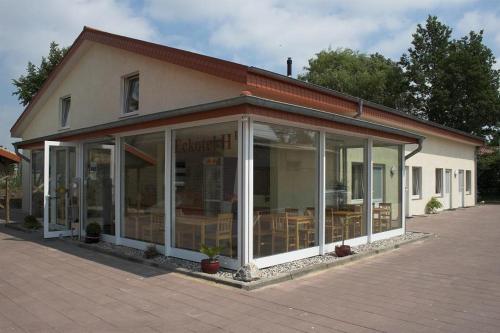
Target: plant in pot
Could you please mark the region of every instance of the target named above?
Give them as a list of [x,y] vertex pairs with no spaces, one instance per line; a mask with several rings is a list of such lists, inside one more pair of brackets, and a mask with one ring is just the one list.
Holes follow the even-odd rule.
[[36,217],[32,215],[29,215],[24,218],[23,226],[28,229],[32,230],[36,230],[42,227],[41,223],[38,221]]
[[425,207],[426,213],[429,214],[436,214],[438,209],[442,208],[443,206],[441,202],[435,197],[432,197],[428,202]]
[[101,227],[98,223],[92,222],[93,223],[89,223],[86,227],[86,231],[85,242],[88,243],[95,243],[99,242],[100,238],[101,231]]
[[201,262],[201,268],[202,272],[210,274],[214,274],[218,272],[220,265],[218,258],[222,250],[222,247],[209,247],[203,244],[201,246],[200,252],[208,257],[207,259],[203,259]]
[[345,228],[347,224],[348,223],[343,222],[342,225],[342,245],[338,246],[339,245],[335,246],[335,253],[337,256],[338,257],[342,257],[347,256],[351,254],[351,249],[349,245],[345,245],[344,242]]

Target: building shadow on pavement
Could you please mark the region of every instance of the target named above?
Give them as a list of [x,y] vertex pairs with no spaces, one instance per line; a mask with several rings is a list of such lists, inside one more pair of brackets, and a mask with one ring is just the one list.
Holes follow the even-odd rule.
[[6,226],[3,222],[0,225],[0,242],[30,242],[59,251],[63,253],[104,265],[130,273],[144,278],[164,275],[173,272],[162,268],[154,267],[145,264],[124,259],[80,247],[76,243],[56,238],[46,239],[43,238],[43,232],[38,231],[34,232],[28,232],[17,230]]

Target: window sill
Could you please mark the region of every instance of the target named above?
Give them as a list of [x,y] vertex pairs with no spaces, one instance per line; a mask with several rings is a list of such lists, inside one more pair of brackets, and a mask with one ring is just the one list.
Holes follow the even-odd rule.
[[420,196],[412,196],[412,200],[420,200],[423,198]]
[[136,112],[123,113],[123,111],[119,117],[120,118],[124,118],[131,117],[139,115],[139,111],[134,111]]

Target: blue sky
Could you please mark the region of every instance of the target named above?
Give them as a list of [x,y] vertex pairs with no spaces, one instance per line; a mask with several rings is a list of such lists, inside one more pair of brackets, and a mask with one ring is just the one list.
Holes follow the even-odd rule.
[[500,58],[500,1],[462,0],[381,0],[377,1],[277,0],[243,1],[236,0],[204,1],[181,0],[163,1],[152,0],[134,1],[100,0],[46,0],[42,1],[0,0],[0,120],[0,145],[11,148],[10,128],[23,109],[12,94],[13,88],[10,80],[23,74],[28,60],[38,64],[41,57],[47,53],[50,41],[55,41],[65,46],[70,45],[85,25],[103,30],[185,49],[278,72],[284,74],[286,58],[290,56],[294,61],[294,75],[302,71],[308,60],[321,49],[347,47],[369,53],[377,52],[397,60],[410,45],[411,37],[418,23],[423,23],[429,14],[438,16],[441,21],[452,27],[456,38],[463,36],[471,30],[485,29],[485,42],[493,51],[496,57]]

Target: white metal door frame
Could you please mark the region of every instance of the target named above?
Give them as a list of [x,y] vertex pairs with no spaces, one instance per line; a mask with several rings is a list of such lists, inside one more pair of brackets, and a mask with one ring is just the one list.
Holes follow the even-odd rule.
[[[50,189],[50,165],[55,162],[51,159],[50,148],[53,147],[75,147],[75,175],[79,178],[81,169],[79,166],[81,159],[79,146],[77,143],[71,142],[45,141],[44,146],[44,221],[43,225],[44,229],[44,238],[49,238],[65,236],[71,236],[71,227],[67,230],[49,231],[50,207],[52,197],[49,191]],[[69,157],[66,161],[66,167],[69,168]],[[66,177],[69,177],[69,173],[66,171]],[[65,179],[68,184],[70,179]],[[66,219],[68,215],[66,211]],[[67,199],[66,204],[67,206]]]

